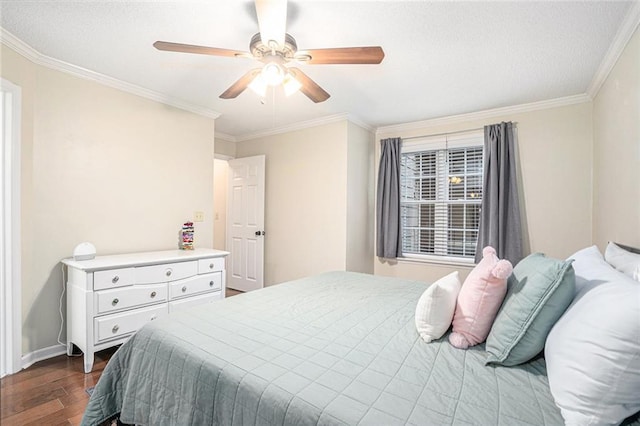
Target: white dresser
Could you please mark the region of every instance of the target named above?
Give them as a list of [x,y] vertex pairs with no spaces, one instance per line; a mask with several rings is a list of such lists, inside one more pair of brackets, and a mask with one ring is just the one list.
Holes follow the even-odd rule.
[[74,343],[84,354],[84,372],[89,373],[92,369],[95,352],[123,343],[138,329],[146,323],[162,315],[178,310],[224,298],[226,281],[225,258],[229,252],[211,249],[175,250],[102,256],[98,256],[91,260],[78,261],[71,259],[61,260],[67,267],[67,354],[72,355]]

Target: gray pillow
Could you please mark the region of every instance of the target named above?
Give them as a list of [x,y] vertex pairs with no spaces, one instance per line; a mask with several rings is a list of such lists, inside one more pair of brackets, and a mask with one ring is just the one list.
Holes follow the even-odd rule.
[[508,280],[508,290],[504,301],[497,315],[486,342],[487,359],[485,364],[495,364],[507,366],[513,366],[529,361],[542,351],[547,336],[552,327],[573,300],[575,285],[575,274],[571,265],[572,260],[565,261],[549,258],[541,253],[533,253],[517,264]]

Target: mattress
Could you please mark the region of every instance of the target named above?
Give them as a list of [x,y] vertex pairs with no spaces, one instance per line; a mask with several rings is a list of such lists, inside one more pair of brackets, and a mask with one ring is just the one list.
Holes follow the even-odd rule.
[[170,315],[146,325],[116,352],[106,367],[90,399],[82,424],[95,425],[118,414],[122,423],[148,425],[364,425],[563,425],[563,420],[550,394],[543,358],[516,367],[484,366],[486,354],[482,345],[465,350],[453,348],[445,338],[426,344],[416,333],[414,317],[417,300],[427,287],[426,283],[347,272],[332,272],[270,287]]

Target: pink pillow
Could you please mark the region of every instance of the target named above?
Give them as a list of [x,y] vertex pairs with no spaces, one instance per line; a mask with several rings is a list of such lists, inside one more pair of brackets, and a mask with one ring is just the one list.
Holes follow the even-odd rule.
[[483,249],[483,258],[470,273],[466,279],[458,296],[453,322],[453,330],[449,337],[450,343],[455,347],[465,349],[485,341],[507,291],[507,280],[513,269],[511,263],[507,260],[500,260],[497,256],[494,248],[488,246]]

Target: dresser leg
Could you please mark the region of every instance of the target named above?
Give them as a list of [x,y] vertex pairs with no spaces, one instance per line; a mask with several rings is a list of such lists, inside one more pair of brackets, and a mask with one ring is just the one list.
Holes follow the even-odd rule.
[[66,346],[67,348],[67,356],[72,356],[73,354],[73,343],[69,342],[68,341]]
[[91,372],[94,361],[94,355],[95,354],[86,352],[84,355],[84,373],[87,374]]

